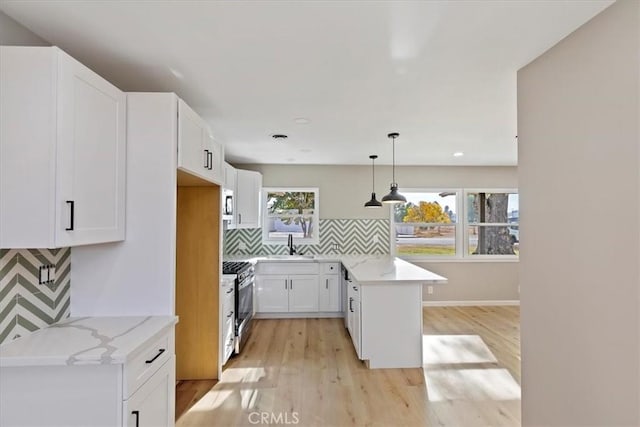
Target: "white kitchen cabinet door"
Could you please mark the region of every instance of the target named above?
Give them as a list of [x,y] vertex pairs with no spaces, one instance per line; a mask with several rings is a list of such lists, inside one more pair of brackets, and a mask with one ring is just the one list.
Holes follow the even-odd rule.
[[234,167],[228,163],[224,162],[223,166],[224,172],[224,181],[223,188],[229,190],[236,191],[236,177],[237,173]]
[[256,285],[257,293],[256,298],[257,306],[256,311],[261,312],[276,313],[289,311],[289,276],[285,275],[267,275],[263,276],[256,276]]
[[223,147],[205,128],[203,139],[208,158],[208,165],[206,174],[209,180],[221,185],[224,183],[224,171],[223,167],[224,161]]
[[236,182],[236,192],[235,196],[236,202],[236,211],[235,215],[237,228],[261,228],[261,215],[260,217],[261,201],[262,175],[259,172],[237,169]]
[[320,276],[319,291],[319,312],[338,312],[341,308],[340,302],[341,294],[339,275],[333,274],[325,274]]
[[361,302],[359,286],[355,281],[348,281],[348,287],[347,296],[348,294],[347,303],[348,328],[358,358],[361,358]]
[[59,54],[58,59],[58,145],[57,216],[60,220],[57,229],[56,246],[68,246],[124,239],[124,205],[126,137],[125,133],[126,97],[124,93],[66,54]]
[[125,221],[126,97],[124,93],[95,73],[56,47],[15,47],[1,46],[0,51],[0,157],[0,204],[2,208],[0,219],[0,246],[4,248],[50,248],[119,241],[125,238]]
[[289,278],[289,312],[318,312],[318,275],[291,275]]
[[207,176],[209,162],[211,155],[204,141],[205,131],[205,126],[201,119],[183,100],[178,100],[178,169],[203,177]]
[[175,371],[174,367],[175,363],[175,356],[173,356],[127,400],[124,403],[123,407],[124,427],[168,427],[175,425]]
[[218,184],[222,184],[224,178],[223,173],[223,158],[224,154],[222,145],[212,136],[207,125],[202,118],[181,99],[178,102],[178,169],[179,169],[206,180]]

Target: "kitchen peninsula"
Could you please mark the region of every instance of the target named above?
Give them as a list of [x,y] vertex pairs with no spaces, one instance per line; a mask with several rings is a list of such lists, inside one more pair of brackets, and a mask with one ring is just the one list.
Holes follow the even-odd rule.
[[[423,367],[422,346],[422,288],[424,284],[433,285],[445,284],[447,279],[401,259],[388,255],[310,255],[298,256],[275,255],[271,256],[245,257],[241,259],[257,263],[258,274],[256,294],[258,301],[263,294],[271,297],[270,290],[263,289],[274,282],[260,280],[260,271],[267,271],[267,264],[270,271],[277,271],[278,264],[282,265],[279,278],[292,274],[286,270],[295,263],[299,272],[301,265],[312,266],[312,263],[341,263],[343,267],[343,276],[341,282],[341,300],[342,314],[345,318],[345,324],[351,336],[358,358],[366,362],[369,368],[400,368]],[[281,316],[271,317],[290,317],[298,313],[286,313]],[[313,317],[312,313],[302,313],[299,317]],[[315,270],[323,271],[322,267]]]

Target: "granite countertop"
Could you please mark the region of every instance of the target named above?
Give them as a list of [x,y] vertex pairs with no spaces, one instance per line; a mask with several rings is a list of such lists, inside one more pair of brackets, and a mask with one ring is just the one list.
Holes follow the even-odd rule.
[[140,316],[138,317],[87,317],[69,318],[10,342],[0,345],[0,367],[71,365],[104,364],[124,364],[128,357],[147,341],[153,338],[165,329],[177,323],[177,316]]
[[262,262],[341,262],[350,273],[353,279],[360,283],[406,282],[416,282],[428,284],[442,284],[447,283],[447,279],[430,271],[393,256],[387,255],[370,255],[364,254],[354,255],[327,254],[323,255],[314,255],[311,259],[303,256],[293,256],[245,255],[225,257],[225,260],[248,261],[253,263]]

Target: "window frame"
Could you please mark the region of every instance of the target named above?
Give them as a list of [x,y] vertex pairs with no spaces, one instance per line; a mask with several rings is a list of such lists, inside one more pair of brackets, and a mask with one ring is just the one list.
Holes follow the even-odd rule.
[[[455,255],[405,255],[397,253],[396,234],[396,226],[393,205],[389,206],[390,236],[390,254],[411,261],[446,262],[519,262],[519,255],[493,255],[487,254],[477,255],[469,254],[469,232],[470,224],[479,224],[469,222],[467,216],[469,202],[467,197],[471,193],[514,193],[519,195],[518,188],[499,188],[477,187],[472,188],[452,187],[431,187],[427,188],[403,188],[401,193],[433,193],[456,192],[457,221],[455,225]],[[507,226],[519,226],[519,221],[514,223],[507,223]],[[495,226],[502,226],[502,223],[496,223]]]
[[519,195],[518,189],[510,188],[467,188],[463,189],[464,217],[465,226],[464,231],[464,247],[463,258],[477,260],[492,260],[496,261],[501,260],[507,261],[512,260],[519,261],[519,255],[480,254],[474,255],[469,253],[469,241],[468,234],[470,226],[504,226],[508,227],[511,225],[519,226],[519,222],[513,223],[479,223],[475,222],[471,223],[467,220],[468,207],[469,202],[468,197],[469,194],[484,193],[494,193],[517,194]]
[[[446,226],[455,226],[455,255],[397,255],[396,232],[396,225],[394,215],[394,209],[392,204],[389,209],[390,221],[390,252],[393,256],[397,256],[403,259],[419,261],[424,260],[449,260],[462,258],[462,246],[461,225],[459,212],[459,208],[462,207],[462,198],[463,188],[403,188],[403,193],[432,193],[455,192],[455,200],[457,212],[457,222],[453,224],[446,224]],[[440,223],[428,223],[436,225]]]
[[[319,211],[320,203],[318,187],[263,187],[262,190],[262,233],[262,245],[287,245],[287,238],[279,239],[274,239],[269,237],[269,219],[274,216],[269,216],[268,203],[268,193],[281,192],[314,192],[314,212],[312,215],[314,228],[314,233],[311,238],[305,238],[295,237],[295,245],[303,244],[306,245],[315,245],[319,244]],[[277,215],[274,217],[281,217]]]

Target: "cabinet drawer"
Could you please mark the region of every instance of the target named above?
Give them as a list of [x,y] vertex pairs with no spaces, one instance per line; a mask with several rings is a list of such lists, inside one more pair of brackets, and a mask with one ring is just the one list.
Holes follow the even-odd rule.
[[136,356],[125,364],[124,381],[124,398],[127,399],[165,363],[175,353],[174,334],[173,329],[164,333],[159,337],[152,341],[150,345],[146,345]]
[[322,274],[339,274],[340,270],[340,263],[336,262],[332,262],[328,263],[321,263],[321,270]]
[[233,352],[234,348],[234,341],[235,337],[234,328],[234,318],[233,316],[230,318],[225,318],[225,322],[223,328],[222,334],[223,338],[222,343],[223,341],[223,364],[226,362]]
[[319,274],[319,263],[315,262],[259,262],[257,265],[257,274],[282,274],[286,275],[299,274]]

